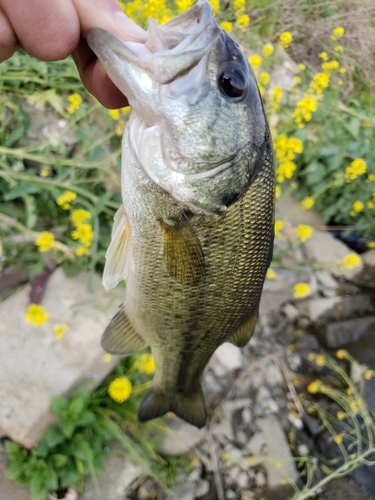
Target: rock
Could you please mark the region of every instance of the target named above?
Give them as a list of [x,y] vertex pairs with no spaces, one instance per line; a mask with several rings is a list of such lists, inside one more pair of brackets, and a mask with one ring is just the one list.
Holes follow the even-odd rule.
[[236,479],[237,485],[242,489],[247,487],[249,482],[249,478],[247,473],[243,472],[241,472],[237,475]]
[[241,350],[237,347],[230,343],[226,342],[219,347],[215,352],[210,361],[209,365],[214,371],[217,376],[223,376],[229,372],[241,369],[243,365],[243,360]]
[[371,249],[361,255],[362,260],[363,264],[363,270],[355,276],[355,283],[361,286],[369,287],[370,288],[375,289],[375,249]]
[[260,307],[259,312],[260,318],[269,314],[273,311],[278,310],[280,306],[292,299],[292,295],[291,291],[287,290],[273,291],[267,290],[263,290],[261,297],[260,303]]
[[336,348],[342,347],[353,342],[366,335],[375,335],[375,315],[361,318],[335,322],[336,323],[330,323],[321,328],[316,330],[316,333],[321,343],[327,347]]
[[266,442],[265,438],[261,432],[256,432],[252,437],[249,442],[248,442],[246,447],[252,455],[256,456],[260,456],[262,452],[263,447],[266,443]]
[[324,228],[325,226],[321,213],[313,209],[307,210],[301,210],[300,205],[300,201],[294,198],[294,196],[287,190],[285,190],[280,198],[278,198],[276,203],[278,215],[278,218],[286,220],[292,224],[292,241],[295,241],[295,232],[294,227],[300,224],[306,224],[311,226],[314,228]]
[[[121,291],[105,292],[99,276],[87,273],[71,278],[66,277],[61,269],[57,269],[50,278],[43,301],[43,305],[53,319],[48,325],[35,328],[24,320],[29,300],[30,285],[22,288],[0,304],[0,434],[4,434],[28,447],[34,446],[54,419],[50,409],[51,398],[55,396],[66,396],[84,381],[91,377],[97,386],[113,368],[117,361],[115,357],[109,364],[103,361],[104,352],[100,345],[100,337],[121,301]],[[54,339],[53,324],[65,322],[70,326],[68,330],[58,342]]]
[[135,480],[145,472],[140,465],[128,461],[125,457],[113,454],[112,454],[107,457],[105,465],[105,473],[97,477],[99,488],[100,491],[97,491],[95,483],[91,478],[87,478],[82,496],[82,500],[102,500],[103,497],[107,500],[115,500],[124,499],[126,490],[135,482]]
[[288,319],[289,321],[293,322],[299,317],[300,313],[296,307],[294,305],[290,304],[286,304],[283,308],[282,310],[285,315]]
[[[189,482],[176,486],[173,491],[174,495],[168,495],[166,496],[166,500],[175,500],[176,498],[179,500],[194,500],[196,497],[196,484],[194,483],[187,483]],[[149,496],[147,499],[154,498]]]
[[242,412],[242,419],[245,424],[250,424],[252,421],[252,413],[250,409],[251,408],[244,408]]
[[298,446],[298,452],[300,456],[307,456],[309,453],[309,449],[307,445],[306,444],[302,444]]
[[204,496],[207,495],[210,490],[210,482],[207,480],[200,480],[198,484],[197,485],[195,493],[195,498],[199,498]]
[[258,487],[262,487],[262,486],[266,485],[266,478],[263,472],[258,472],[256,475],[256,483]]
[[318,285],[322,285],[323,288],[331,290],[336,290],[339,286],[338,282],[326,271],[315,271],[315,275],[317,279],[318,283]]
[[274,386],[282,384],[284,382],[284,378],[279,368],[275,364],[271,363],[266,366],[265,371],[265,375],[266,381],[270,386],[274,387]]
[[332,310],[336,304],[340,304],[342,302],[342,298],[338,297],[334,297],[332,298],[312,298],[306,301],[298,303],[298,307],[301,313],[305,315],[312,322],[316,322],[322,317],[328,318],[333,316],[327,313],[332,311]]
[[177,418],[167,418],[166,422],[170,430],[166,431],[163,442],[158,451],[160,453],[164,455],[180,455],[186,453],[196,446],[204,437],[205,433],[205,429],[199,429]]
[[281,481],[285,480],[288,482],[292,481],[296,482],[299,478],[296,468],[286,437],[278,419],[274,416],[268,416],[258,421],[258,426],[266,440],[268,460],[263,463],[267,471],[267,483],[269,488],[273,488],[280,485]]
[[335,239],[329,232],[318,231],[314,231],[312,237],[302,244],[307,258],[312,262],[324,265],[336,277],[343,278],[348,280],[352,279],[362,271],[363,267],[362,258],[358,265],[352,269],[342,268],[337,262],[346,256],[355,253],[352,250],[339,240]]

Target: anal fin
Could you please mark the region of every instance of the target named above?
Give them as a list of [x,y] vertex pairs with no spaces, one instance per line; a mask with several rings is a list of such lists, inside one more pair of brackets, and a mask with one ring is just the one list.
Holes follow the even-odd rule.
[[123,306],[113,318],[103,333],[101,340],[101,344],[105,351],[112,354],[129,355],[145,348],[148,345],[138,332],[133,327],[125,313],[124,307]]
[[255,328],[259,313],[259,306],[253,313],[246,321],[236,332],[233,336],[228,339],[228,341],[238,347],[244,347],[248,343],[252,336]]
[[183,285],[196,285],[202,282],[205,276],[205,262],[202,247],[185,213],[183,213],[180,219],[176,221],[159,221],[162,230],[163,242],[163,256],[165,268],[170,276],[177,282]]
[[194,426],[201,428],[205,425],[207,416],[202,392],[200,387],[196,392],[187,394],[181,393],[175,393],[167,394],[156,389],[151,388],[140,405],[138,412],[138,417],[139,421],[144,422],[161,416],[170,411],[174,412],[177,416]]

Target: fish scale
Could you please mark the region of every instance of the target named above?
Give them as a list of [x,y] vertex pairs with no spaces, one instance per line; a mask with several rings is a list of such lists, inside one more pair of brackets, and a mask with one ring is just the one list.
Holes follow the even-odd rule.
[[[260,297],[273,246],[274,178],[271,139],[261,100],[252,71],[240,48],[214,21],[210,6],[206,0],[200,0],[190,10],[159,28],[152,24],[150,44],[127,44],[96,27],[87,34],[89,44],[118,88],[126,94],[133,109],[124,134],[121,177],[123,203],[115,217],[111,243],[107,251],[103,282],[107,290],[126,278],[125,302],[102,336],[102,345],[109,352],[127,356],[150,345],[155,360],[155,373],[152,386],[140,406],[138,416],[142,422],[171,412],[200,428],[206,423],[206,413],[201,386],[202,373],[214,351],[227,340],[241,347],[248,342],[255,328]],[[176,43],[169,42],[171,28],[176,34]]]

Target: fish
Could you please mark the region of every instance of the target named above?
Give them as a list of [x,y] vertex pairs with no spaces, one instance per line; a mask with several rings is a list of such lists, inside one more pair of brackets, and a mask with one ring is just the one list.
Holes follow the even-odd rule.
[[88,43],[114,84],[127,96],[132,109],[123,136],[121,180],[122,203],[115,216],[103,274],[103,284],[107,291],[126,279],[125,301],[104,332],[101,342],[106,352],[126,356],[150,346],[155,362],[155,371],[152,385],[138,408],[138,420],[145,422],[170,412],[200,429],[208,422],[201,382],[204,369],[216,349],[226,341],[243,348],[250,340],[256,324],[264,279],[272,258],[274,231],[274,173],[271,135],[254,74],[241,48],[214,20],[210,3],[200,0],[189,10],[161,25],[150,19],[146,44],[122,41],[104,29],[92,28],[88,34]]

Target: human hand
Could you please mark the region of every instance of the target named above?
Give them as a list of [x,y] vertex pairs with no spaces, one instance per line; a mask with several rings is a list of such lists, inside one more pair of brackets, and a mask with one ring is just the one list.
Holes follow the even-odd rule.
[[9,58],[20,47],[32,56],[45,61],[64,59],[71,54],[76,64],[82,80],[86,88],[105,106],[109,108],[119,108],[128,104],[127,99],[110,80],[94,54],[88,46],[85,38],[89,29],[96,26],[107,30],[126,41],[145,42],[145,31],[123,14],[116,0],[0,0],[0,62]]

